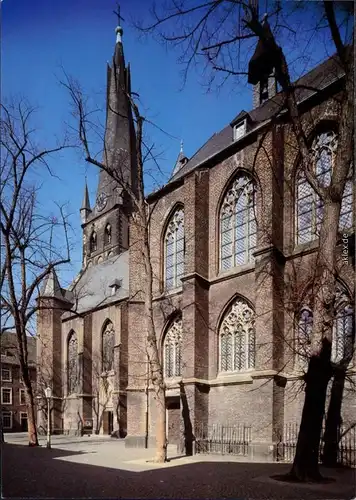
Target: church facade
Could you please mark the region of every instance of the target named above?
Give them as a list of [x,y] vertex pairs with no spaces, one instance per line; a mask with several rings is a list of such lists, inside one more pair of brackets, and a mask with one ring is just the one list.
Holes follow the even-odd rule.
[[[187,447],[187,440],[194,441],[198,427],[209,429],[215,424],[230,426],[240,424],[249,425],[251,446],[256,456],[270,457],[275,443],[282,439],[286,424],[300,422],[303,399],[303,376],[308,356],[308,338],[312,327],[313,283],[323,206],[300,170],[298,148],[273,75],[259,80],[253,77],[253,109],[248,112],[241,110],[231,123],[214,135],[189,159],[181,150],[171,178],[167,184],[146,198],[151,212],[150,245],[153,269],[154,317],[166,384],[167,431],[169,443]],[[86,187],[81,211],[83,234],[83,267],[71,288],[63,290],[54,274],[45,282],[40,299],[46,306],[38,315],[39,384],[51,383],[54,396],[52,426],[60,431],[78,433],[92,422],[94,432],[116,433],[126,439],[127,446],[144,446],[155,442],[155,405],[153,389],[149,381],[145,345],[142,258],[135,243],[135,233],[129,197],[107,173],[101,170],[95,206],[92,210]],[[327,182],[334,164],[337,141],[338,98],[343,86],[343,74],[336,58],[330,58],[300,79],[297,97],[313,153],[313,168],[320,180]],[[340,220],[340,244],[338,248],[338,288],[333,332],[332,355],[335,366],[347,363],[349,379],[345,381],[341,413],[344,426],[356,422],[356,405],[351,391],[356,372],[354,349],[354,262],[347,252],[354,232],[354,199],[351,172],[344,194]],[[121,35],[119,27],[113,62],[108,68],[107,119],[103,162],[120,172],[130,189],[135,190],[134,126],[127,95],[130,91],[130,67],[125,65]]]

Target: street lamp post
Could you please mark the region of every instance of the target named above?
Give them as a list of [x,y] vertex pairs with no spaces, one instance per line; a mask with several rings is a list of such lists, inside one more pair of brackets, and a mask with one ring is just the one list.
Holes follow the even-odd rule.
[[44,392],[45,392],[45,396],[47,400],[47,448],[51,448],[51,444],[50,427],[50,401],[52,397],[52,391],[50,387],[47,387]]

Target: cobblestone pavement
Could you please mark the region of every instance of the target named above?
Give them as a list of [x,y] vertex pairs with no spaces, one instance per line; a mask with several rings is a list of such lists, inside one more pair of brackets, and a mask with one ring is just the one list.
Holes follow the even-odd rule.
[[82,437],[52,436],[52,449],[45,448],[45,438],[40,438],[41,448],[29,448],[26,444],[26,435],[5,435],[6,444],[2,446],[2,498],[108,498],[149,499],[153,498],[188,499],[222,499],[249,500],[253,499],[270,500],[274,499],[303,500],[350,499],[355,497],[355,470],[339,469],[322,469],[323,475],[335,479],[333,483],[320,485],[294,485],[273,480],[271,476],[287,472],[290,466],[285,464],[261,464],[240,462],[229,457],[198,456],[192,457],[174,457],[174,448],[169,449],[170,462],[163,465],[153,464],[151,460],[154,454],[153,450],[131,449],[125,448],[123,441],[102,436]]

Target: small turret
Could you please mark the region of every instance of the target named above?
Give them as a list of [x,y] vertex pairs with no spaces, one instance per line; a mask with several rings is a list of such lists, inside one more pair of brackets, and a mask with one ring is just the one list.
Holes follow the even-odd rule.
[[179,154],[176,161],[175,166],[173,170],[172,176],[173,176],[178,173],[178,172],[182,167],[184,165],[187,163],[188,159],[185,155],[183,149],[183,141],[181,141],[180,150]]
[[85,182],[85,187],[83,200],[80,212],[82,224],[83,224],[87,221],[88,217],[91,212],[90,204],[89,195],[87,184],[87,182]]

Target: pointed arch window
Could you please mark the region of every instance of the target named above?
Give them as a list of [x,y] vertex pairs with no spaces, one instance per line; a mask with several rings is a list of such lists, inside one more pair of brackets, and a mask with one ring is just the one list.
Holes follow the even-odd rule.
[[255,316],[254,312],[246,302],[238,298],[229,309],[222,322],[219,333],[220,347],[219,354],[219,368],[220,372],[232,372],[255,368]]
[[102,335],[102,371],[106,372],[110,371],[114,369],[114,351],[115,333],[113,324],[111,321],[107,321],[103,328]]
[[181,360],[182,338],[182,319],[177,318],[170,326],[165,336],[163,345],[164,361],[164,376],[168,378],[171,377],[181,376]]
[[110,245],[112,240],[112,232],[111,225],[108,223],[105,228],[104,239],[104,244],[106,245]]
[[[319,237],[320,229],[324,213],[324,206],[323,202],[307,181],[304,171],[300,170],[297,179],[296,234],[297,245],[312,241]],[[312,168],[320,185],[327,187],[331,181],[332,169],[335,162],[338,141],[336,133],[331,131],[318,134],[315,138],[312,144]],[[339,228],[344,231],[352,226],[353,185],[351,176],[352,168],[350,168],[350,174],[345,186],[342,202],[339,223]]]
[[[332,336],[332,346],[331,359],[332,363],[348,365],[352,358],[354,346],[354,311],[347,293],[344,287],[338,282],[336,289],[336,295]],[[313,314],[309,308],[303,308],[300,313],[298,322],[297,345],[297,356],[299,368],[306,371],[311,352],[310,349],[313,324]]]
[[248,263],[253,261],[253,253],[256,247],[256,241],[257,229],[255,213],[255,185],[252,179],[245,176],[240,176],[234,180],[224,197],[220,211],[220,270],[224,271],[234,267]]
[[67,350],[67,384],[68,394],[76,393],[78,389],[78,377],[79,373],[78,358],[78,343],[77,334],[73,331],[68,335]]
[[179,207],[174,213],[171,218],[166,231],[164,241],[165,250],[164,255],[164,273],[165,289],[168,290],[176,288],[181,286],[181,279],[184,273],[184,211],[182,207]]
[[90,252],[95,252],[97,249],[97,235],[95,231],[94,230],[91,234],[90,239]]

